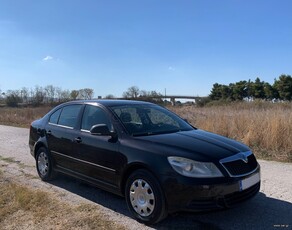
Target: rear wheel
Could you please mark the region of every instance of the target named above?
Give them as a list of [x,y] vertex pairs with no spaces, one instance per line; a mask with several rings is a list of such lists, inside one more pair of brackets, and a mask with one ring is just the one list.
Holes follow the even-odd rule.
[[36,166],[38,174],[43,181],[48,181],[54,179],[55,175],[55,173],[53,169],[52,160],[50,155],[47,149],[43,147],[41,147],[38,151],[36,155]]
[[128,179],[126,185],[125,194],[128,207],[131,212],[137,220],[146,224],[153,224],[158,222],[165,218],[167,214],[165,202],[165,198],[161,188],[157,180],[151,173],[144,169],[140,169],[132,173]]

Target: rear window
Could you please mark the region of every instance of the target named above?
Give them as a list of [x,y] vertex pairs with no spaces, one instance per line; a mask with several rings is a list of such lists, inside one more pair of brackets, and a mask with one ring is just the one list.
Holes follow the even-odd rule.
[[61,112],[61,109],[60,109],[56,111],[50,116],[49,123],[56,124],[58,124],[59,117]]
[[50,123],[55,124],[56,124],[72,128],[74,128],[77,123],[80,110],[82,106],[83,105],[68,105],[70,106],[66,106],[61,109],[58,110],[52,114],[49,120]]

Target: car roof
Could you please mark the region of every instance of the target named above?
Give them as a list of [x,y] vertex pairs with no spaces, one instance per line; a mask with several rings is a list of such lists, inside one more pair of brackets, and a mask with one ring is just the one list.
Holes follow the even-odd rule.
[[153,104],[148,102],[142,101],[131,100],[127,100],[109,99],[98,99],[94,100],[81,100],[71,101],[64,104],[100,104],[106,107],[118,106],[129,105],[139,105],[143,104],[145,105],[149,105]]

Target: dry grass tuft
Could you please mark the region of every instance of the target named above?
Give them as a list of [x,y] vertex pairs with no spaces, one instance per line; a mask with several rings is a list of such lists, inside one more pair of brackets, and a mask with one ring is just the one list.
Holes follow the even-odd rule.
[[283,161],[288,162],[292,162],[292,104],[275,104],[269,103],[257,102],[255,103],[236,103],[228,105],[199,108],[193,107],[174,107],[170,109],[187,119],[190,123],[199,128],[235,139],[244,143],[251,147],[257,156],[263,159]]
[[80,205],[76,207],[54,199],[49,193],[37,190],[33,190],[21,185],[16,184],[5,178],[3,172],[0,171],[0,223],[1,229],[125,229],[117,223],[112,222],[106,218],[99,212],[97,207],[93,205]]
[[10,157],[4,157],[0,156],[0,160],[2,160],[6,162],[11,163],[15,162],[14,158]]

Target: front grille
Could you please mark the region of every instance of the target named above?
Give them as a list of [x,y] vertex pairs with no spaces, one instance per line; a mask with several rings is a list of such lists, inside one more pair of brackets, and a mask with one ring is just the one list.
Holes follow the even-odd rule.
[[241,175],[246,174],[255,170],[257,166],[257,162],[255,157],[253,154],[248,157],[248,162],[246,163],[242,160],[240,159],[235,161],[223,163],[223,164],[227,170],[228,170],[230,174],[235,176],[237,175]]
[[220,161],[221,163],[231,176],[239,176],[246,175],[252,172],[257,169],[258,164],[254,155],[250,153],[246,153],[251,155],[245,156],[247,160],[247,161],[240,157],[241,156],[245,154],[245,153],[241,153],[239,154],[234,156],[232,160],[224,160]]

